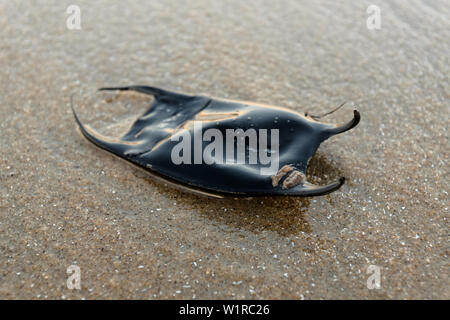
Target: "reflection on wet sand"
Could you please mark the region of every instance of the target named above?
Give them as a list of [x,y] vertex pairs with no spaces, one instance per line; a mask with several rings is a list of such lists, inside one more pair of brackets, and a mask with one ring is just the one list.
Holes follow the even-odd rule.
[[272,231],[284,236],[295,234],[302,232],[310,232],[311,230],[307,221],[304,216],[308,209],[310,201],[308,198],[278,197],[270,197],[246,199],[231,199],[233,198],[211,200],[198,198],[194,200],[190,197],[183,200],[202,215],[213,221],[214,224],[225,225],[233,228],[246,230],[255,233],[259,233],[263,231]]

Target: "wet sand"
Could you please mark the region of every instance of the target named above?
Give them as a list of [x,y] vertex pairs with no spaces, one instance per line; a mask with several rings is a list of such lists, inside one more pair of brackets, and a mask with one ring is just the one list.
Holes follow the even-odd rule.
[[[68,30],[66,9],[72,1],[5,1],[0,3],[0,55],[0,299],[65,299],[190,299],[246,298],[251,299],[379,299],[450,299],[448,272],[449,91],[450,9],[448,1],[403,1],[378,2],[288,1],[260,1],[251,2],[169,1],[150,2],[76,1],[81,9],[81,30]],[[324,184],[345,176],[348,182],[337,192],[317,198],[267,198],[248,200],[214,200],[185,193],[153,181],[139,170],[91,146],[78,133],[69,105],[71,94],[81,119],[105,134],[120,135],[133,118],[145,110],[151,98],[137,94],[97,93],[96,87],[147,84],[182,92],[207,93],[219,97],[280,105],[303,112],[324,113],[346,100],[348,105],[325,119],[340,124],[351,118],[353,107],[359,110],[363,119],[357,128],[324,142],[311,162],[307,175],[316,184]],[[368,30],[366,8],[372,3],[381,7],[381,30]],[[68,266],[79,265],[81,273],[81,291],[66,288]],[[379,266],[381,277],[380,289],[367,289],[368,265]]]

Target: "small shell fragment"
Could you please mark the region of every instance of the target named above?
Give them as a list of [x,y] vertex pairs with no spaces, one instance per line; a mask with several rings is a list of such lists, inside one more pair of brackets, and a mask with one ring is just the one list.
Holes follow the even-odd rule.
[[290,173],[288,177],[284,180],[282,185],[282,189],[288,189],[296,186],[302,183],[306,180],[306,178],[304,174],[298,171],[292,171],[294,172]]
[[294,170],[294,168],[288,165],[285,165],[274,175],[270,178],[272,178],[272,183],[273,187],[277,187],[281,179],[288,173]]

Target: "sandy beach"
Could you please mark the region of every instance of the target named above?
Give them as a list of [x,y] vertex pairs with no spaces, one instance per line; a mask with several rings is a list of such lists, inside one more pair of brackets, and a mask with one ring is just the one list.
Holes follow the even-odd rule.
[[[450,299],[448,263],[449,146],[450,5],[448,1],[239,1],[40,1],[0,1],[0,218],[0,299]],[[286,107],[300,112],[323,113],[346,101],[347,105],[326,118],[327,122],[344,123],[351,118],[353,108],[361,112],[361,122],[355,129],[325,141],[311,161],[306,177],[320,186],[346,176],[346,183],[340,190],[322,197],[302,198],[211,199],[186,193],[151,179],[145,173],[90,145],[78,132],[70,106],[70,96],[81,119],[105,135],[118,137],[149,105],[151,97],[136,93],[97,92],[97,87],[145,84],[182,92],[204,93],[223,98],[253,101]],[[367,9],[371,4],[380,7],[380,28],[367,28]],[[79,266],[81,289],[69,289],[67,283],[69,266]],[[80,7],[80,29],[68,27],[68,6]],[[374,269],[380,274],[379,288],[369,288],[368,281]]]

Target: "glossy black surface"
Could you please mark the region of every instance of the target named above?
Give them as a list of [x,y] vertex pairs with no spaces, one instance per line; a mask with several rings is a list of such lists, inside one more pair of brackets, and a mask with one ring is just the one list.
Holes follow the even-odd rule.
[[[310,116],[304,116],[294,111],[284,108],[247,102],[218,99],[206,96],[181,94],[146,86],[133,86],[120,88],[104,88],[99,90],[131,90],[155,96],[154,101],[145,113],[138,118],[126,134],[120,139],[107,138],[81,123],[74,111],[74,115],[83,135],[94,144],[160,177],[198,192],[212,195],[253,196],[285,195],[300,196],[313,196],[326,194],[338,189],[344,182],[344,177],[334,183],[324,186],[316,186],[306,181],[292,188],[284,189],[280,186],[273,187],[271,175],[260,175],[261,164],[184,164],[175,165],[171,159],[171,151],[178,141],[171,141],[170,137],[181,129],[186,129],[194,136],[193,121],[202,121],[203,132],[210,128],[218,129],[225,135],[226,129],[279,129],[279,168],[288,165],[305,174],[307,163],[319,146],[321,142],[334,135],[349,130],[357,125],[360,119],[359,113],[355,110],[352,120],[341,126],[323,123]],[[205,141],[203,147],[210,143]]]

